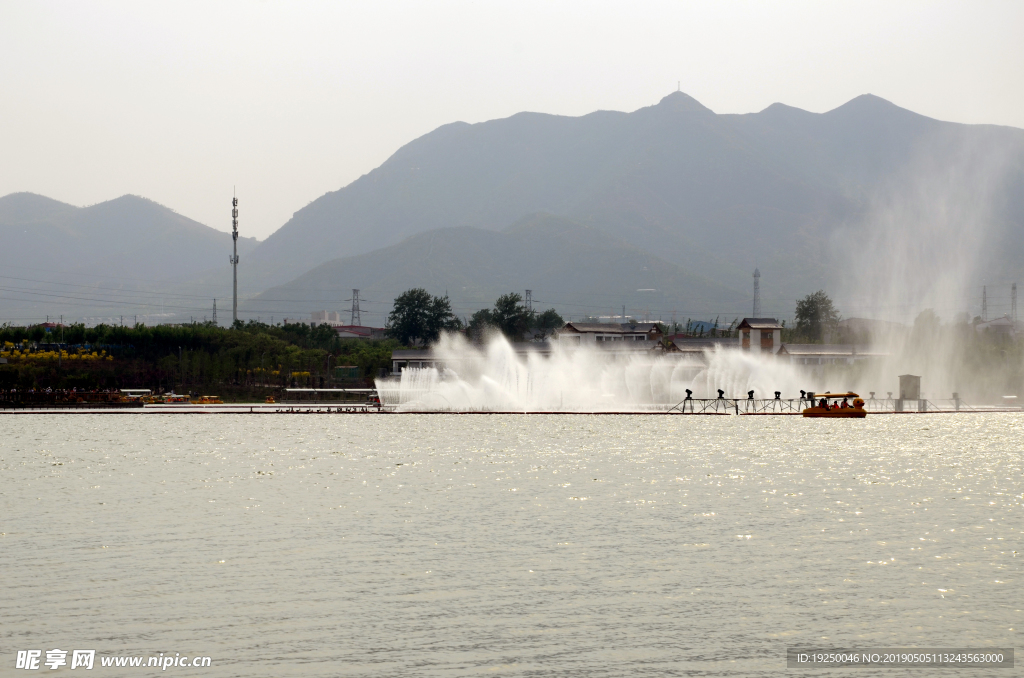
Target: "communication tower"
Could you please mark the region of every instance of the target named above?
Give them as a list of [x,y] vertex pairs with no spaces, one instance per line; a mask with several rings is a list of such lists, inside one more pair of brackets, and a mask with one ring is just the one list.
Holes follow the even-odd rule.
[[212,321],[215,326],[217,325],[217,309],[216,300],[214,297],[213,301],[212,316]]
[[355,326],[361,326],[361,320],[359,300],[359,289],[352,289],[352,301],[350,325]]
[[525,292],[525,305],[528,311],[532,311],[532,290],[527,289]]
[[1017,286],[1014,282],[1011,287],[1011,306],[1012,322],[1014,323],[1014,327],[1016,327],[1017,319]]
[[232,222],[233,254],[229,260],[233,269],[233,301],[232,322],[238,321],[237,308],[237,267],[239,260],[237,253],[238,225],[238,198],[233,196],[232,205]]
[[758,269],[756,267],[753,276],[753,290],[754,294],[753,301],[752,317],[757,318],[761,317],[761,305],[759,281],[761,276]]
[[982,320],[983,322],[988,320],[987,313],[988,313],[987,304],[987,286],[983,286],[982,305]]

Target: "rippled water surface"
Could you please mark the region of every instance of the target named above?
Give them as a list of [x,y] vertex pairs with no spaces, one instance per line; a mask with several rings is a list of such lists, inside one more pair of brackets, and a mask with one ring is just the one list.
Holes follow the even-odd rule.
[[[168,674],[215,676],[554,676],[775,675],[785,670],[785,647],[808,644],[854,647],[1014,646],[1022,620],[1022,448],[1024,417],[1015,414],[873,416],[863,421],[806,420],[798,417],[407,415],[52,415],[0,417],[0,544],[2,675],[13,673],[15,649],[96,649],[100,653],[211,655],[212,669],[168,669]],[[98,667],[92,675],[131,673]]]

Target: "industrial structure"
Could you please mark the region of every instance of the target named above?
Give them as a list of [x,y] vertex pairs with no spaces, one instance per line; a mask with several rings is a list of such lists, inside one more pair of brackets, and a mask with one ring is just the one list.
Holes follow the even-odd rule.
[[365,326],[359,325],[360,315],[358,289],[353,289],[353,305],[352,314],[357,324],[343,325],[340,312],[323,310],[312,312],[309,320],[284,317],[284,324],[307,324],[312,327],[327,325],[333,328],[337,333],[339,338],[345,339],[349,338],[383,340],[386,336],[386,328]]

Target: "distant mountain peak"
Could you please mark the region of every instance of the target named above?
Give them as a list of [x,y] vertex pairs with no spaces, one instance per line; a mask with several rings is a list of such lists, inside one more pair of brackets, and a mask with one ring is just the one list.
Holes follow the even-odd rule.
[[134,194],[124,194],[124,195],[97,204],[130,204],[153,205],[166,209],[169,209],[157,202],[146,197]]
[[20,223],[26,220],[33,221],[39,218],[41,214],[70,213],[79,209],[78,207],[37,194],[29,192],[17,192],[0,197],[0,222]]
[[862,94],[829,111],[824,115],[851,115],[873,115],[897,113],[921,118],[926,117],[903,108],[887,100],[872,94]]
[[57,204],[69,207],[73,206],[39,194],[24,191],[22,192],[16,192],[0,197],[0,204],[5,203],[24,203],[47,204]]
[[656,108],[669,110],[673,112],[714,112],[689,95],[680,91],[676,91],[662,98]]
[[779,114],[797,114],[816,115],[805,110],[779,102],[775,102],[764,109],[759,113],[772,115]]
[[844,105],[874,106],[895,107],[897,106],[893,103],[874,94],[867,93],[855,97],[845,104]]

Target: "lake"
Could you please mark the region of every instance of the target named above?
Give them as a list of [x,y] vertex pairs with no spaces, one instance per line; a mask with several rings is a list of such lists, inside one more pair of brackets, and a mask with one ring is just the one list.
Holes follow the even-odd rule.
[[[2,488],[0,500],[0,554],[3,667],[13,667],[16,650],[95,649],[99,676],[127,671],[98,666],[102,655],[199,655],[213,657],[209,669],[169,668],[167,674],[214,676],[554,676],[779,675],[789,646],[866,647],[1013,647],[1022,625],[1022,451],[1024,415],[991,414],[876,415],[860,420],[748,417],[561,415],[21,415],[0,417]],[[856,675],[893,675],[887,670],[860,669]]]

